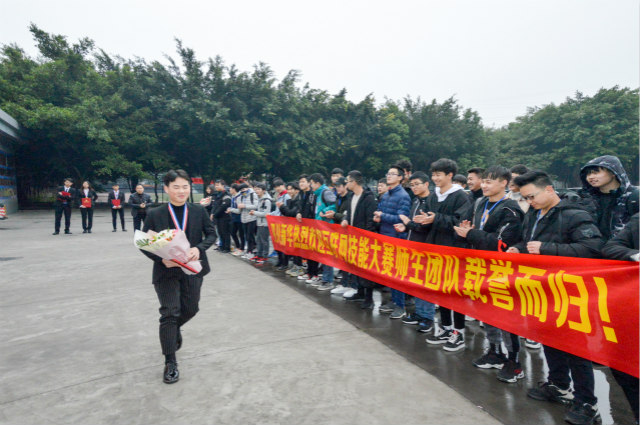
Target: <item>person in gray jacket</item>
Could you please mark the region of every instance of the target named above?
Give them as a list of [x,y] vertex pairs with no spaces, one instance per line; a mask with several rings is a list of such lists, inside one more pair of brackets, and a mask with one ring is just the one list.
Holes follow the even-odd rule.
[[267,191],[266,185],[263,183],[257,183],[255,186],[255,192],[258,197],[258,208],[249,212],[249,214],[254,215],[257,219],[257,243],[256,256],[252,259],[258,264],[262,264],[267,260],[269,253],[269,230],[266,216],[271,213],[271,207],[273,200]]
[[256,245],[256,241],[255,237],[256,231],[256,216],[250,213],[258,208],[258,197],[255,192],[251,189],[247,183],[243,183],[239,185],[240,196],[237,200],[237,207],[228,209],[230,213],[240,214],[243,229],[247,243],[247,250],[245,254],[242,258],[249,259],[253,258]]

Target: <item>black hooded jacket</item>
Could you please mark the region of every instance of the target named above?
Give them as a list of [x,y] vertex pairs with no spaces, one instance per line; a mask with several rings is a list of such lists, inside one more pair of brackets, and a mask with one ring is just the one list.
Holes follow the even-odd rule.
[[301,192],[293,198],[288,199],[284,204],[279,207],[280,211],[283,216],[290,217],[294,217],[300,212],[301,206]]
[[[524,214],[516,201],[509,199],[504,199],[496,204],[489,203],[487,197],[482,197],[478,203],[473,216],[473,221],[474,229],[470,230],[467,235],[467,241],[476,249],[491,251],[504,251],[508,247],[514,245],[522,240],[522,222]],[[486,208],[487,211],[491,210],[482,228],[482,217]],[[499,241],[502,241],[502,247]]]
[[[410,221],[406,226],[408,230],[408,234],[407,239],[412,241],[421,242],[426,242],[429,229],[429,225],[424,225]],[[408,216],[412,221],[417,213],[423,212],[425,213],[429,211],[427,202],[428,198],[428,195],[422,198],[415,196],[413,198],[409,216]]]
[[468,248],[468,242],[456,234],[453,227],[459,225],[461,221],[469,219],[471,215],[472,207],[469,197],[462,189],[449,194],[445,200],[441,202],[438,201],[437,193],[434,190],[427,198],[427,203],[426,208],[430,211],[436,214],[434,222],[425,226],[429,229],[425,242],[431,244],[455,247]]
[[611,259],[630,261],[632,255],[637,255],[639,251],[639,214],[634,214],[623,230],[606,243],[602,251],[604,257]]
[[[351,225],[354,227],[374,232],[376,231],[376,224],[373,220],[374,213],[377,209],[377,202],[373,193],[368,187],[364,187],[355,209],[353,220]],[[349,200],[347,209],[345,211],[344,216],[344,220],[351,222],[351,202],[353,199],[353,194]]]
[[[639,211],[639,190],[631,185],[626,172],[619,159],[615,156],[610,155],[606,155],[594,159],[590,161],[581,169],[580,174],[583,188],[579,195],[583,197],[590,197],[596,202],[597,216],[597,225],[606,240],[615,235],[622,230],[631,217]],[[587,181],[587,172],[593,167],[600,167],[611,171],[620,183],[620,188],[607,194],[602,193],[599,189],[591,186]]]
[[592,216],[581,205],[564,198],[560,203],[552,208],[541,218],[536,226],[539,210],[530,209],[525,215],[523,223],[523,236],[522,241],[514,245],[521,253],[527,253],[526,244],[530,241],[538,241],[542,242],[540,249],[541,255],[548,255],[587,258],[599,258],[601,249],[604,243],[602,236],[595,223]]

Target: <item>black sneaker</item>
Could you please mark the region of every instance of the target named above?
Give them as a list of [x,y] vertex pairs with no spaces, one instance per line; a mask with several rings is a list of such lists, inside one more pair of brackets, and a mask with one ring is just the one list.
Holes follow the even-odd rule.
[[361,309],[373,309],[374,307],[374,300],[372,299],[367,300],[365,298],[361,304]]
[[464,336],[460,331],[454,330],[451,335],[449,339],[442,348],[446,351],[454,352],[461,350],[465,348]]
[[579,425],[583,425],[601,423],[601,417],[597,405],[593,405],[575,400],[572,403],[570,408],[564,416],[564,420],[570,424]]
[[489,351],[481,357],[473,361],[473,365],[479,368],[486,369],[494,368],[498,369],[502,369],[507,359],[506,359],[504,355],[498,354],[492,351]]
[[355,293],[355,294],[349,297],[342,297],[347,301],[363,301],[365,297],[363,296],[365,295],[361,294]]
[[437,344],[443,344],[447,343],[451,336],[453,332],[452,330],[442,329],[440,329],[439,332],[433,333],[435,334],[430,337],[426,338],[426,342],[430,344],[436,345]]
[[51,234],[53,235],[59,235],[59,231],[56,231]]
[[527,392],[527,396],[536,400],[545,401],[554,401],[565,405],[571,403],[573,399],[573,393],[569,389],[563,390],[556,386],[552,382],[548,381],[549,382],[538,382],[537,387],[530,388]]
[[391,302],[388,303],[380,305],[378,309],[379,311],[379,313],[392,313],[394,310],[396,306],[395,307],[395,303]]
[[519,379],[525,378],[525,374],[520,363],[509,359],[504,363],[504,365],[497,375],[497,379],[503,382],[511,383],[515,383]]
[[418,325],[417,331],[423,333],[427,333],[431,331],[432,331],[434,322],[432,319],[422,319]]
[[177,363],[173,362],[169,362],[165,364],[163,376],[163,382],[167,384],[171,384],[177,382],[179,379],[179,372],[177,367]]
[[402,320],[403,324],[415,325],[419,324],[422,319],[422,318],[413,313],[414,314],[409,314],[405,316]]

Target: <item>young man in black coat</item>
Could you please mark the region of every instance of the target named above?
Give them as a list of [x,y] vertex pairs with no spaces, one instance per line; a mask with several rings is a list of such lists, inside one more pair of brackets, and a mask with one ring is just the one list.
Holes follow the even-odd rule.
[[220,179],[215,181],[215,189],[216,193],[212,205],[211,212],[220,238],[222,243],[220,250],[223,253],[229,253],[231,250],[231,216],[226,212],[231,206],[231,197],[226,190],[226,182]]
[[[522,241],[509,248],[506,252],[586,258],[599,258],[601,249],[604,243],[602,236],[593,218],[580,203],[570,199],[561,199],[555,191],[548,175],[541,171],[531,171],[516,178],[515,183],[520,189],[521,195],[531,206],[523,221],[523,236]],[[573,424],[592,423],[599,420],[600,416],[594,391],[594,376],[592,362],[569,353],[544,345],[544,353],[549,369],[547,380],[536,387],[529,389],[527,395],[535,400],[553,401],[565,404],[571,403],[571,407],[564,417],[566,421]],[[574,389],[572,394],[570,387],[572,380]]]
[[[486,169],[482,175],[481,188],[484,196],[476,204],[472,221],[465,220],[458,226],[454,227],[456,234],[468,241],[473,249],[504,252],[508,246],[512,246],[521,241],[522,235],[522,221],[524,215],[517,202],[507,197],[506,189],[511,179],[511,173],[507,168],[499,166],[493,166]],[[519,360],[520,343],[519,336],[505,331],[485,323],[485,331],[489,344],[489,348],[484,355],[473,361],[474,366],[484,369],[500,369],[497,378],[503,382],[514,383],[525,376]],[[508,358],[502,351],[502,345],[503,339],[507,348]]]
[[196,275],[186,275],[177,264],[144,251],[143,253],[154,261],[152,279],[160,304],[160,320],[159,333],[162,350],[165,357],[164,382],[170,384],[178,381],[179,373],[175,352],[181,348],[182,338],[180,328],[198,313],[201,287],[204,276],[211,271],[205,251],[215,242],[216,234],[207,212],[203,206],[186,202],[190,193],[190,178],[184,170],[170,170],[163,178],[165,192],[169,195],[170,203],[153,209],[149,211],[143,228],[144,232],[152,231],[157,232],[167,229],[180,229],[184,231],[191,246],[188,261],[200,261],[203,269]]
[[[129,204],[131,207],[131,214],[133,218],[134,230],[140,230],[142,224],[146,218],[147,212],[152,204],[151,197],[147,194],[144,193],[144,188],[142,184],[137,184],[135,193],[131,194],[129,200]],[[115,229],[115,223],[114,226]]]
[[69,231],[70,225],[71,211],[73,203],[76,202],[77,196],[76,189],[72,188],[73,182],[72,178],[66,178],[63,183],[63,187],[58,187],[54,204],[55,210],[55,223],[53,235],[58,235],[60,231],[62,214],[64,214],[65,218],[65,234],[71,234],[70,229]]
[[111,207],[112,220],[113,228],[113,232],[117,232],[117,215],[121,216],[120,217],[122,231],[125,232],[126,231],[125,226],[124,211],[123,209],[125,201],[125,196],[124,192],[120,191],[117,183],[112,184],[112,191],[109,192],[108,197],[108,203]]
[[[377,202],[373,193],[365,184],[363,175],[357,170],[353,170],[348,173],[346,180],[346,187],[352,194],[350,198],[341,223],[344,228],[350,225],[354,227],[370,231],[375,233],[376,226],[374,220],[374,213],[377,209]],[[350,274],[348,278],[356,285],[357,292],[349,297],[344,297],[348,300],[357,301],[362,300],[361,309],[373,309],[374,305],[373,298],[373,291],[374,283],[355,275]]]

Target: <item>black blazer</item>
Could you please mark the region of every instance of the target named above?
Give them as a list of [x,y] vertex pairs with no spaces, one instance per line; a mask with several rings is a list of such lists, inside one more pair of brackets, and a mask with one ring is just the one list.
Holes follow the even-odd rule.
[[[145,215],[152,205],[152,201],[150,195],[144,193],[141,195],[135,192],[130,195],[129,200],[129,204],[132,208],[131,209],[131,215],[135,218],[138,214]],[[145,208],[143,209],[138,206],[143,203],[145,203]]]
[[[204,207],[198,204],[187,203],[188,215],[186,234],[191,246],[196,247],[200,250],[200,259],[202,266],[202,271],[196,276],[203,277],[211,271],[206,254],[206,250],[214,244],[216,239],[216,233],[208,214]],[[148,210],[143,229],[144,232],[151,230],[158,232],[170,228],[175,228],[170,218],[167,204]],[[153,275],[152,280],[154,284],[158,283],[163,278],[179,277],[184,272],[179,268],[167,268],[162,262],[162,258],[145,251],[141,251],[148,257],[154,260]]]
[[[120,200],[120,206],[123,207],[125,206],[125,195],[124,191],[120,190],[119,189],[118,198],[116,198]],[[111,209],[112,208],[113,208],[112,202],[111,201],[116,199],[114,190],[111,190],[108,195],[108,203]]]
[[70,196],[66,197],[59,194],[65,190],[64,186],[57,187],[56,195],[56,199],[53,206],[61,208],[64,207],[71,207],[77,200],[78,193],[76,189],[72,187],[69,190]]
[[[95,205],[96,200],[97,202],[98,196],[95,190],[91,189],[89,189],[88,198],[92,198],[92,209]],[[85,197],[84,189],[77,189],[76,192],[77,192],[78,206],[78,208],[81,204],[81,202],[82,198],[86,198]]]

